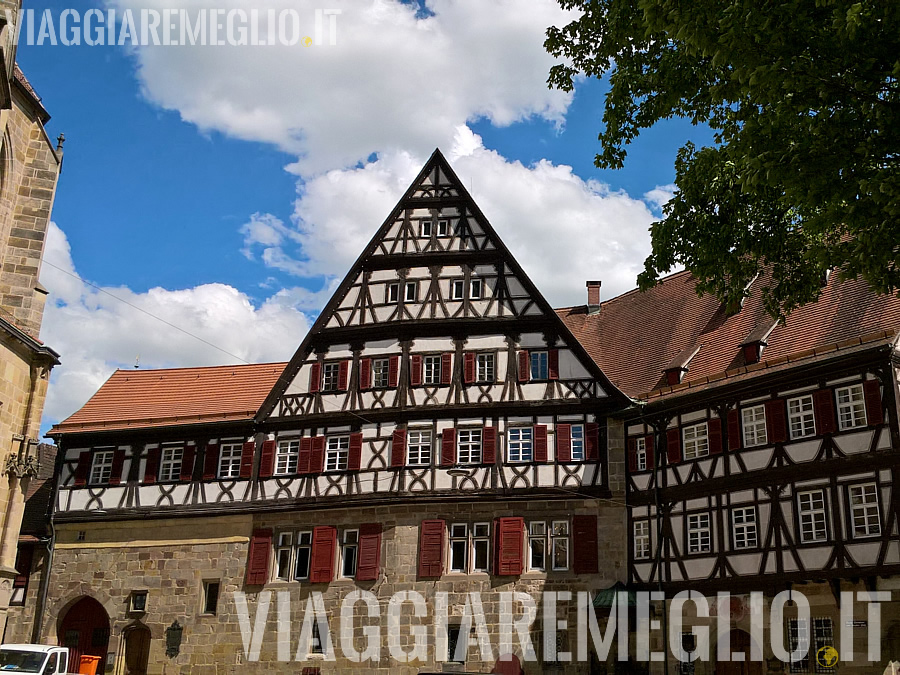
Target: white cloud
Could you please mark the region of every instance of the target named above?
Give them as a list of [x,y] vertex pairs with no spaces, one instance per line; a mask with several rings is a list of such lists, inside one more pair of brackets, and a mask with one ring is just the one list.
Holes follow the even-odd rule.
[[[436,146],[449,147],[456,127],[482,117],[501,127],[534,115],[561,124],[573,95],[547,87],[548,70],[556,61],[545,52],[543,43],[547,26],[567,24],[576,13],[562,10],[557,0],[428,0],[429,15],[416,17],[417,4],[395,0],[341,0],[336,21],[337,45],[291,46],[166,46],[137,48],[138,74],[146,97],[205,130],[217,130],[233,137],[273,144],[300,158],[294,169],[305,175],[352,166],[375,153],[395,153],[403,149],[422,157]],[[264,10],[297,10],[305,33],[314,34],[315,9],[323,4],[309,0],[269,0],[263,5],[254,0],[196,0],[190,10],[215,7]],[[172,4],[167,0],[108,0],[119,9],[161,9]]]
[[[45,261],[52,264],[42,266],[41,281],[50,291],[42,328],[42,339],[61,354],[61,364],[53,370],[44,413],[44,426],[67,417],[80,407],[117,368],[132,368],[139,357],[141,368],[192,366],[288,360],[307,332],[311,321],[302,311],[321,304],[317,295],[301,288],[279,290],[256,308],[246,295],[223,283],[208,284],[181,290],[151,289],[145,293],[136,293],[125,287],[103,289],[123,302],[90,286],[77,276],[66,235],[52,222],[46,240]],[[144,313],[152,314],[201,338],[205,343]]]

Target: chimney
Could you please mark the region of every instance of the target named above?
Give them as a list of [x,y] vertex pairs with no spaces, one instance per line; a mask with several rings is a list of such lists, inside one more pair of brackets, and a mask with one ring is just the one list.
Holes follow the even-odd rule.
[[588,314],[597,314],[600,310],[600,297],[601,281],[587,281],[586,284],[588,298],[587,304]]

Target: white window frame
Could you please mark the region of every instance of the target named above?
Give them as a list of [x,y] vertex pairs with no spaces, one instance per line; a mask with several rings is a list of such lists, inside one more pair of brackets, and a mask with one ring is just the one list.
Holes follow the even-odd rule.
[[274,471],[275,475],[291,475],[297,473],[299,459],[300,439],[285,439],[278,441],[276,446],[275,469]]
[[463,300],[465,295],[465,281],[462,279],[454,279],[450,281],[450,300]]
[[549,352],[545,350],[538,350],[529,352],[529,368],[530,380],[535,381],[540,381],[549,379]]
[[385,388],[389,387],[390,381],[389,375],[390,365],[390,358],[372,358],[371,365],[372,388]]
[[508,462],[513,463],[525,463],[532,462],[534,458],[534,438],[533,427],[512,427],[507,430],[507,448]]
[[407,466],[430,466],[432,462],[433,450],[433,433],[431,428],[409,428],[407,434]]
[[483,451],[483,436],[482,429],[461,429],[457,431],[457,463],[460,465],[479,465],[482,463]]
[[634,556],[635,560],[645,560],[651,558],[652,546],[650,528],[650,522],[647,520],[634,521]]
[[240,468],[243,450],[243,443],[240,441],[223,441],[219,447],[219,454],[217,476],[220,479],[231,479],[240,477]]
[[98,449],[93,452],[91,460],[91,468],[88,481],[89,485],[97,485],[108,484],[111,475],[113,462],[114,458],[115,448]]
[[876,483],[867,483],[855,484],[848,486],[848,494],[850,506],[853,538],[862,538],[878,536],[881,534],[880,506],[878,488]]
[[392,283],[387,285],[385,299],[386,304],[395,304],[399,302],[400,296],[400,287],[399,283]]
[[788,399],[787,403],[789,435],[791,440],[794,440],[815,435],[816,427],[813,396],[810,394]]
[[[468,523],[451,523],[449,531],[449,539],[448,568],[451,573],[468,573],[469,555],[469,528]],[[456,554],[460,551],[463,558],[461,565]]]
[[[490,545],[491,525],[489,522],[477,522],[473,524],[472,533],[471,571],[475,573],[488,573],[490,567],[491,549]],[[484,561],[483,565],[478,565],[479,551],[483,550]]]
[[797,661],[792,661],[789,665],[789,673],[806,673],[810,672],[823,673],[833,673],[837,671],[834,667],[830,668],[820,665],[816,657],[818,651],[827,646],[834,646],[834,632],[832,619],[827,617],[813,617],[812,622],[812,637],[807,622],[803,619],[789,619],[788,628],[788,641],[790,653],[800,650],[804,655]]
[[[548,533],[546,521],[531,521],[528,525],[528,569],[531,571],[537,571],[544,572],[547,568],[548,546]],[[541,561],[540,565],[534,565],[536,551],[539,551]]]
[[[569,520],[554,520],[551,525],[550,536],[550,541],[551,569],[554,571],[565,571],[569,569],[570,558],[569,535]],[[560,550],[565,556],[565,562],[561,565],[557,565],[557,554]]]
[[708,423],[705,421],[699,423],[684,426],[682,431],[683,449],[683,454],[685,460],[694,459],[710,455],[709,449]]
[[418,299],[418,287],[419,285],[417,281],[406,281],[404,288],[404,301],[408,303],[415,303]]
[[450,223],[449,219],[438,219],[437,232],[437,237],[441,238],[450,236]]
[[835,389],[839,427],[840,431],[867,426],[867,420],[863,386],[861,383]]
[[636,466],[638,471],[643,471],[647,469],[647,459],[646,438],[642,436],[637,438],[635,443],[636,449]]
[[483,280],[479,278],[471,278],[469,286],[469,297],[473,300],[478,300],[482,299],[484,288]]
[[496,382],[496,355],[493,353],[478,353],[476,356],[476,382],[483,383],[491,383]]
[[[358,566],[359,536],[359,529],[348,529],[343,531],[341,543],[341,553],[340,558],[341,566],[340,570],[342,578],[352,579],[356,577]],[[348,565],[350,568],[348,572]]]
[[736,507],[732,509],[732,525],[733,549],[750,549],[758,547],[758,530],[757,515],[755,507]]
[[[297,532],[294,554],[294,559],[292,562],[292,572],[294,580],[308,580],[310,575],[312,547],[312,537],[313,533],[310,529]],[[306,563],[305,572],[301,574],[299,568],[301,561],[300,551],[306,551]]]
[[174,482],[180,480],[181,470],[183,461],[185,445],[181,444],[165,445],[161,446],[158,482]]
[[322,370],[322,391],[327,392],[338,391],[340,382],[340,364],[336,362],[332,362],[330,363],[324,363]]
[[712,542],[711,519],[709,512],[688,514],[687,519],[688,545],[687,544],[688,554],[699,554],[710,553],[712,549]]
[[430,219],[420,220],[420,236],[424,238],[431,238],[433,231],[433,221]]
[[827,502],[823,488],[798,492],[797,497],[798,521],[800,530],[799,537],[801,543],[814,543],[828,541]]
[[585,461],[585,424],[572,424],[570,427],[570,458],[572,462]]
[[768,440],[767,437],[765,405],[761,404],[744,408],[741,411],[743,441],[744,447],[750,447],[766,445]]
[[426,385],[437,385],[441,383],[441,355],[427,355],[423,357],[423,373],[422,382]]
[[338,472],[347,470],[349,462],[349,445],[350,439],[349,435],[339,435],[337,436],[331,436],[326,439],[325,462],[325,472]]
[[281,532],[277,535],[273,575],[275,580],[284,581],[289,581],[293,579],[293,557],[294,550],[293,533],[289,531],[285,532]]

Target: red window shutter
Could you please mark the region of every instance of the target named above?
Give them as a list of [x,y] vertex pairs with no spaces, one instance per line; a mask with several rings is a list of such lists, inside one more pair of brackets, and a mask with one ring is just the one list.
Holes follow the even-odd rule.
[[634,472],[638,471],[637,454],[637,438],[630,438],[628,441],[628,467],[629,471]]
[[161,450],[158,446],[149,450],[148,449],[143,482],[146,484],[151,484],[157,482]]
[[313,437],[310,452],[309,473],[320,473],[324,471],[325,455],[325,450],[326,440],[324,436]]
[[378,579],[380,567],[380,557],[382,533],[382,527],[380,523],[369,523],[360,525],[359,534],[358,563],[356,577],[357,581],[369,581]]
[[482,463],[486,465],[492,465],[496,463],[497,431],[496,427],[484,427],[482,431]]
[[559,349],[550,349],[548,353],[548,369],[549,379],[554,380],[559,379]]
[[406,462],[406,446],[407,434],[406,429],[395,429],[392,435],[391,458],[391,467],[397,468],[405,466]]
[[528,382],[530,378],[530,368],[529,353],[526,349],[518,353],[518,378],[520,382]]
[[263,585],[268,581],[270,556],[272,549],[273,533],[271,529],[257,529],[252,532],[248,553],[246,579],[246,585]]
[[776,399],[765,402],[765,410],[767,434],[767,439],[768,443],[784,443],[787,439],[787,433],[785,403],[783,399]]
[[440,577],[443,572],[443,556],[445,520],[423,520],[420,526],[419,554],[418,567],[418,576],[422,578],[429,578]]
[[589,423],[585,425],[585,457],[586,461],[597,461],[599,458],[599,424],[595,423]]
[[314,440],[310,437],[305,437],[300,440],[298,459],[298,474],[306,474],[310,473],[310,466],[312,442]]
[[310,582],[315,583],[327,583],[333,581],[337,533],[335,528],[330,526],[316,526],[313,531],[313,536],[311,556]]
[[113,455],[113,459],[109,481],[109,485],[120,485],[124,465],[125,451],[121,449],[116,449]]
[[360,360],[360,369],[359,386],[360,390],[366,390],[371,388],[371,359],[365,358]]
[[452,378],[452,353],[445,353],[441,355],[441,384],[446,385],[451,384]]
[[213,480],[217,478],[219,457],[219,445],[210,443],[206,447],[204,458],[204,463],[203,480]]
[[180,481],[191,481],[193,476],[194,462],[196,450],[195,446],[186,446],[183,451],[180,474]]
[[389,358],[388,378],[390,387],[397,387],[399,379],[399,370],[400,356],[393,356]]
[[348,462],[348,470],[359,470],[361,465],[361,456],[363,441],[363,436],[361,432],[351,433],[349,439]]
[[453,466],[456,462],[456,430],[453,428],[443,429],[441,444],[441,466]]
[[250,478],[252,475],[253,461],[255,450],[255,441],[248,441],[243,444],[242,449],[240,468],[240,478]]
[[[79,458],[74,473],[74,486],[79,487],[86,485],[91,462],[91,455],[90,451],[84,451],[79,454]],[[155,479],[155,471],[154,473],[154,481]]]
[[534,447],[534,462],[547,462],[548,458],[548,444],[547,425],[536,425],[533,427]]
[[722,422],[720,418],[710,418],[707,423],[710,453],[711,454],[722,454]]
[[864,391],[866,413],[868,425],[878,425],[882,424],[884,420],[881,393],[881,385],[880,381],[876,379],[866,380],[863,385]]
[[422,384],[423,374],[423,359],[421,355],[412,355],[410,358],[410,384],[413,386],[418,386]]
[[464,354],[464,379],[465,383],[474,383],[476,376],[476,353],[468,352]]
[[597,574],[599,569],[597,518],[595,515],[575,515],[573,519],[573,572],[577,574]]
[[741,432],[740,413],[738,409],[728,410],[727,416],[728,432],[728,447],[729,451],[739,450],[741,446]]
[[655,445],[654,435],[650,434],[645,436],[645,445],[646,465],[648,470],[654,469],[655,465]]
[[556,460],[558,463],[571,462],[571,424],[557,424],[556,429]]
[[814,409],[816,428],[817,434],[834,433],[837,431],[833,392],[831,389],[818,390],[813,394],[814,402]]
[[321,383],[321,366],[318,362],[311,365],[310,374],[309,392],[312,393],[320,391]]
[[495,520],[495,575],[502,576],[520,575],[523,570],[524,546],[524,519],[520,517],[502,517]]
[[349,369],[350,363],[348,360],[339,361],[338,378],[338,389],[344,391],[348,390],[349,382]]
[[668,465],[675,464],[681,462],[682,458],[681,447],[681,434],[680,427],[667,429],[667,437],[666,448]]
[[266,478],[270,477],[274,474],[276,449],[276,441],[272,440],[265,440],[262,445],[259,475],[260,478]]

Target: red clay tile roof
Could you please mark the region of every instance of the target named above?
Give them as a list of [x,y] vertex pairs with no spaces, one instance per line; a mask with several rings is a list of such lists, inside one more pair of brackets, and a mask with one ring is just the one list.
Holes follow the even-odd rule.
[[285,368],[285,362],[245,365],[149,370],[117,370],[87,403],[73,415],[53,427],[49,434],[153,427],[170,425],[243,420],[251,420]]
[[[567,325],[614,384],[631,397],[644,398],[649,392],[666,388],[663,370],[685,352],[698,346],[699,350],[689,363],[683,384],[725,376],[725,372],[746,366],[740,345],[748,338],[764,334],[772,324],[761,303],[762,278],[750,285],[751,293],[740,312],[729,317],[713,296],[697,297],[695,280],[688,272],[681,272],[668,277],[655,287],[644,293],[634,290],[602,303],[599,313],[590,315],[584,306],[556,310]],[[766,363],[782,360],[843,342],[882,333],[881,338],[895,335],[900,329],[900,297],[875,294],[861,279],[841,282],[833,274],[818,301],[799,308],[769,334],[762,358]]]

